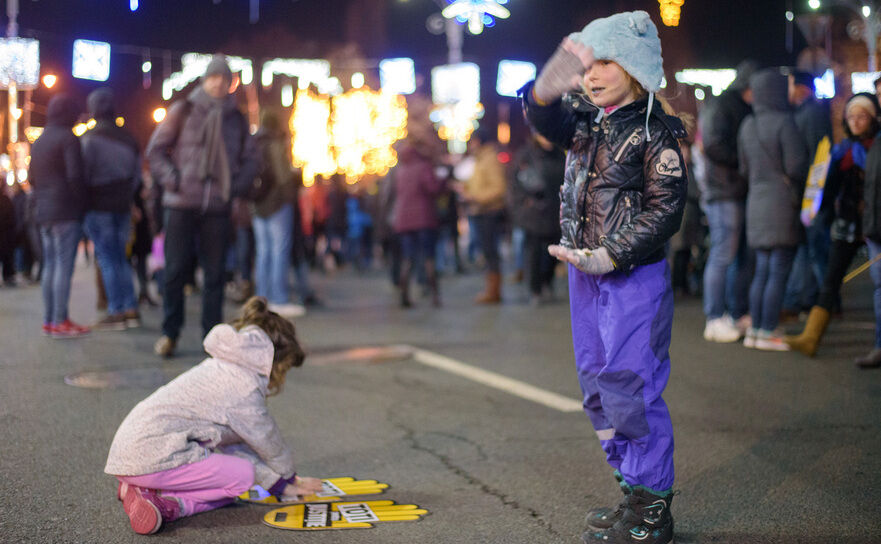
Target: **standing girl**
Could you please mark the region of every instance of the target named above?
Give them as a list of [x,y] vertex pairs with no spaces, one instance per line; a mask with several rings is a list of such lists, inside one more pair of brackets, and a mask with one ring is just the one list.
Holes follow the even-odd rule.
[[[561,209],[562,244],[548,249],[556,258],[568,262],[572,329],[578,376],[584,395],[584,406],[625,495],[617,509],[590,510],[587,521],[593,527],[582,535],[585,543],[671,543],[674,525],[670,510],[674,477],[672,423],[662,395],[670,373],[669,347],[673,313],[673,296],[665,257],[667,241],[679,227],[688,189],[678,140],[686,135],[680,120],[665,114],[655,98],[663,77],[660,39],[648,13],[638,11],[621,13],[594,21],[562,42],[533,85],[524,88],[524,104],[528,120],[539,133],[568,150]],[[580,86],[584,93],[565,94]]]
[[754,74],[749,81],[753,96],[753,113],[746,117],[739,130],[738,141],[739,166],[741,175],[748,180],[746,219],[748,245],[756,251],[756,267],[749,293],[749,303],[753,326],[746,332],[744,346],[769,351],[789,351],[789,346],[784,341],[782,333],[777,330],[786,284],[803,231],[798,219],[809,161],[808,150],[796,124],[788,102],[788,78],[777,69],[769,68]]
[[825,185],[820,213],[829,206],[834,215],[830,230],[831,245],[824,282],[816,305],[812,307],[803,331],[798,335],[784,338],[791,348],[809,356],[814,356],[829,323],[832,311],[840,304],[840,293],[843,279],[859,248],[864,244],[863,233],[864,190],[868,151],[879,134],[879,105],[874,95],[867,93],[859,93],[852,96],[845,105],[844,129],[847,137],[833,148],[828,178]]
[[159,530],[162,523],[228,505],[257,483],[276,496],[309,494],[320,490],[321,480],[296,476],[292,453],[266,406],[266,396],[279,393],[289,369],[303,365],[304,353],[297,340],[293,323],[268,310],[265,298],[253,297],[243,305],[242,316],[231,325],[220,324],[210,330],[203,343],[210,357],[159,389],[135,407],[124,420],[114,438],[104,471],[119,479],[118,496],[136,534],[152,534]]

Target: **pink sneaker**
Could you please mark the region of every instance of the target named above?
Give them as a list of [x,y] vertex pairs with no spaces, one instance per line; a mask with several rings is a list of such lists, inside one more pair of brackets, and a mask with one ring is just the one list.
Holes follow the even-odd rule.
[[123,507],[130,520],[133,531],[139,534],[154,534],[161,528],[163,522],[174,521],[180,517],[180,505],[177,500],[162,497],[156,491],[120,483],[120,493],[125,486],[125,494],[123,498]]
[[42,325],[42,335],[45,336],[51,336],[52,334],[53,325],[52,324],[47,322]]
[[54,338],[73,338],[87,335],[92,331],[87,327],[81,326],[73,322],[69,318],[63,322],[59,324],[51,326],[50,332],[50,336]]

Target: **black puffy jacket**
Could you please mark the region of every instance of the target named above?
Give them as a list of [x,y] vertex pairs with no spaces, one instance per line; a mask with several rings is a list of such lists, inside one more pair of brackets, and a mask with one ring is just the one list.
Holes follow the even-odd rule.
[[28,180],[33,189],[34,219],[36,223],[42,225],[65,221],[81,221],[85,213],[87,198],[87,190],[83,178],[83,163],[80,142],[71,130],[79,113],[76,103],[64,95],[57,95],[49,102],[46,127],[31,149],[31,159],[29,167]]
[[648,119],[649,141],[646,134],[647,98],[642,98],[598,119],[599,110],[582,95],[568,94],[564,98],[546,106],[539,106],[531,102],[531,83],[522,89],[523,103],[528,122],[545,137],[568,150],[563,187],[561,193],[561,214],[562,244],[569,247],[593,249],[602,246],[607,248],[618,270],[629,270],[638,265],[651,264],[666,257],[666,242],[679,229],[687,195],[685,164],[677,141],[687,135],[679,119],[665,114],[656,102]]

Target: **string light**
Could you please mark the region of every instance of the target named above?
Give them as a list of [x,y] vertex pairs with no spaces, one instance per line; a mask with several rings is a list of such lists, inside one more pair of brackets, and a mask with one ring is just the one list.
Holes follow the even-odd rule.
[[407,114],[406,102],[403,96],[375,91],[362,86],[331,98],[326,95],[315,93],[308,89],[298,89],[294,110],[290,120],[292,136],[292,157],[294,165],[302,168],[305,187],[313,186],[316,176],[328,177],[336,173],[345,175],[348,183],[354,184],[366,175],[385,175],[397,162],[397,156],[391,145],[406,136]]
[[495,22],[494,18],[504,19],[510,17],[510,11],[501,5],[506,4],[508,0],[448,0],[450,5],[443,9],[441,15],[449,20],[454,18],[463,23],[467,22],[469,32],[475,35],[480,34],[486,26],[494,26]]
[[336,171],[330,147],[331,141],[329,125],[330,113],[330,97],[314,93],[308,89],[298,89],[296,96],[295,107],[289,122],[292,136],[292,157],[294,166],[302,168],[304,186],[311,187],[317,175],[329,176]]
[[659,0],[661,18],[664,25],[674,27],[679,25],[682,4],[683,5],[685,0]]

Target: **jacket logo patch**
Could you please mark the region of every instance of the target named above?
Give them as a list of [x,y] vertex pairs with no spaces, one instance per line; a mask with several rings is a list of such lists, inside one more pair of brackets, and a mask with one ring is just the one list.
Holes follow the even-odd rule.
[[660,157],[654,168],[658,174],[674,177],[682,176],[683,173],[679,155],[674,149],[664,149],[661,153]]

